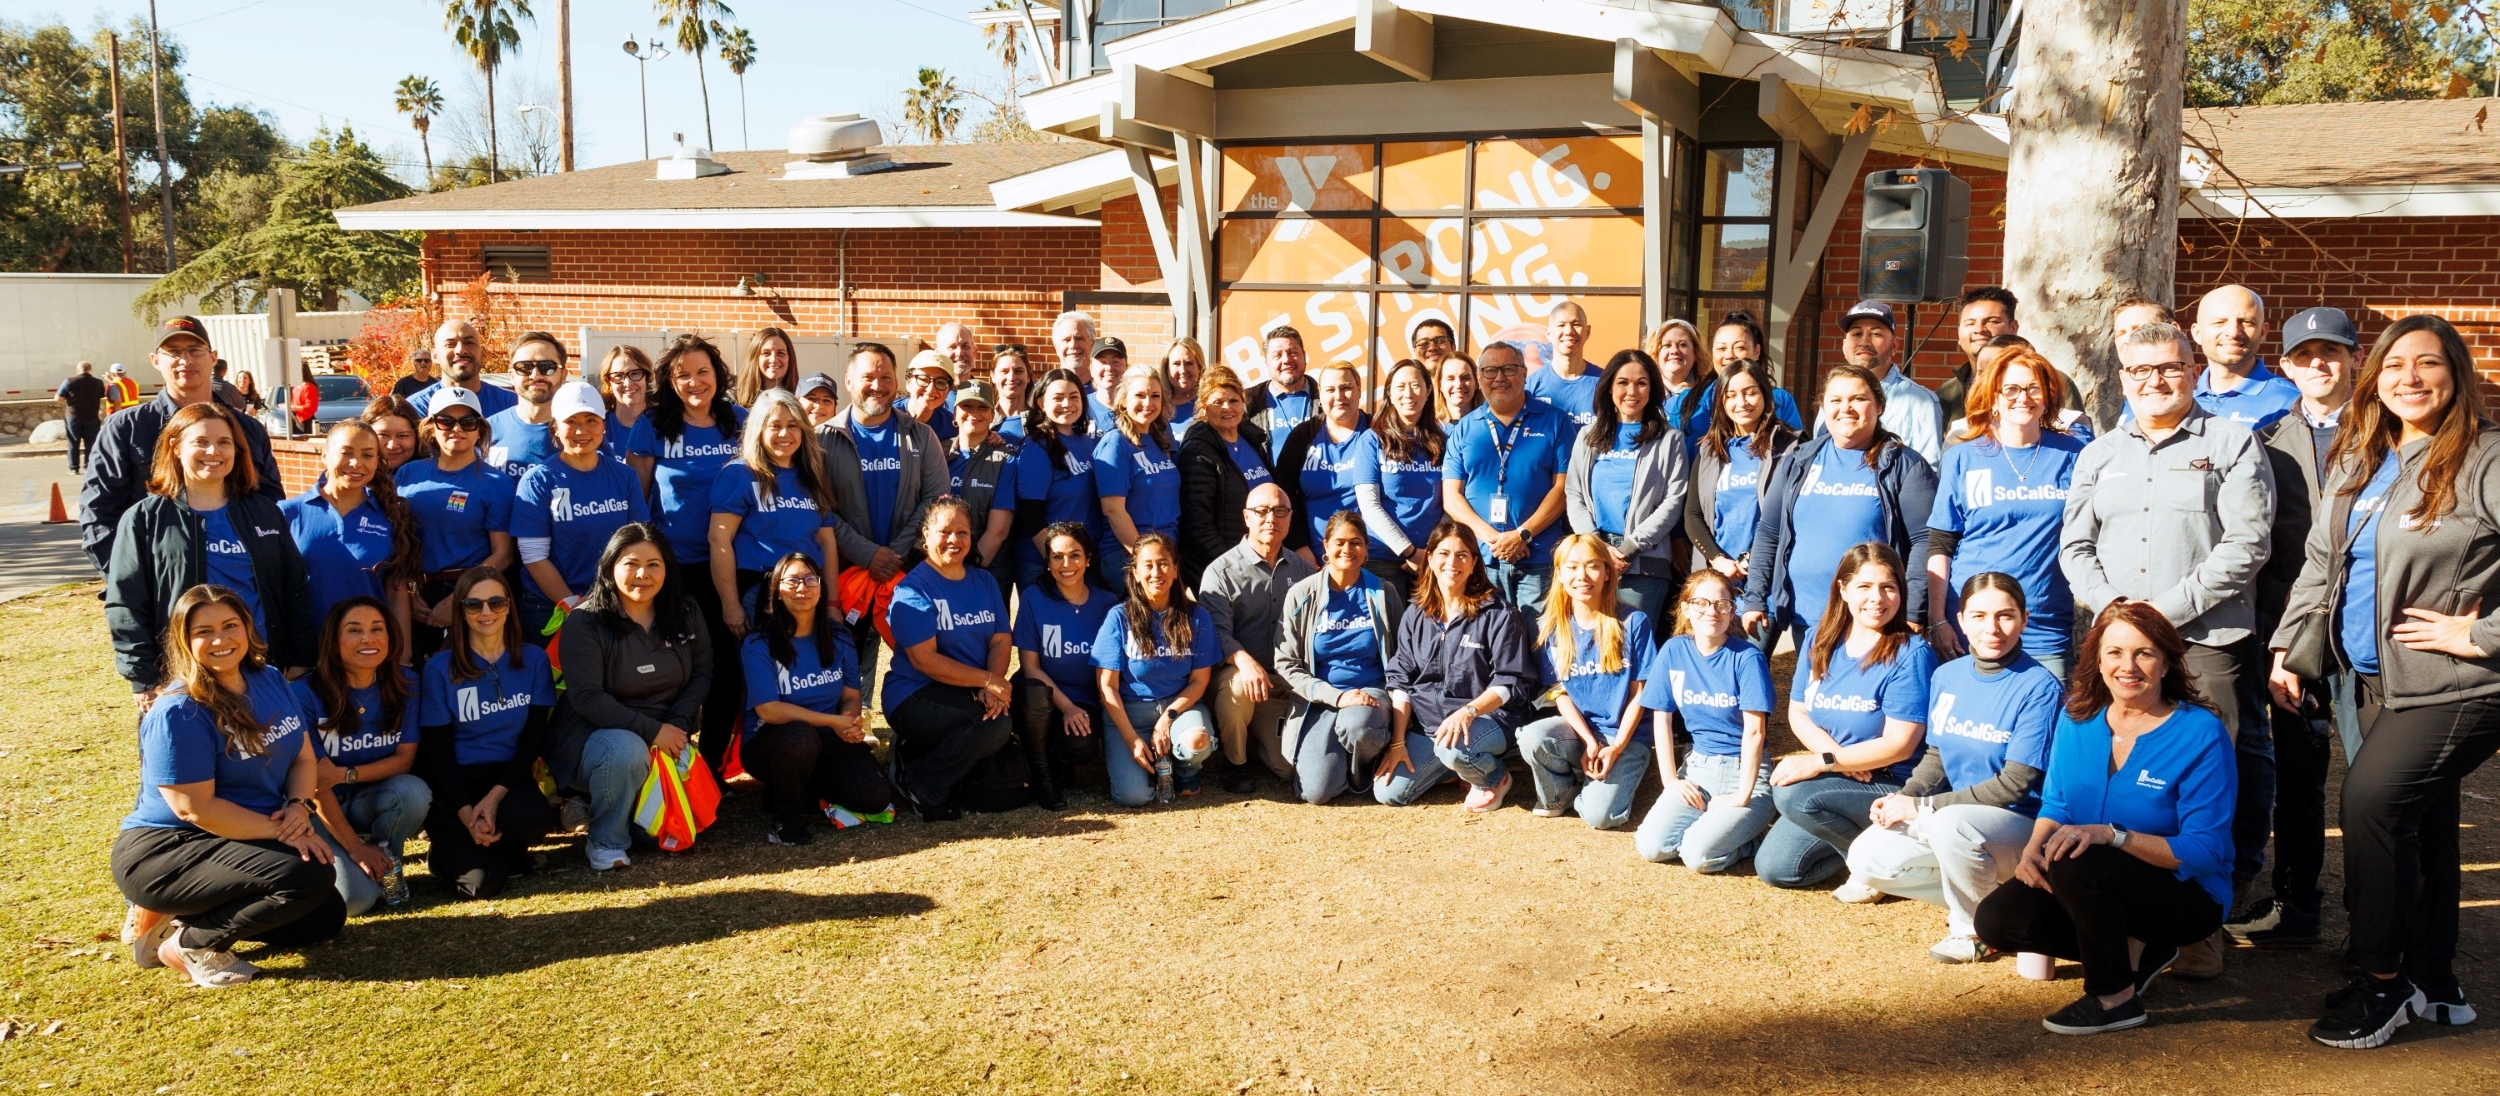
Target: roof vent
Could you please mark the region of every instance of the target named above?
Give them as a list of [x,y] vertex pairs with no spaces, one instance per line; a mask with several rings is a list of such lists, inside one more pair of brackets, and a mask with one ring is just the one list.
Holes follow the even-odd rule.
[[658,161],[656,178],[660,180],[687,180],[728,173],[729,167],[712,157],[710,151],[686,144],[683,133],[672,134],[679,146],[674,154]]
[[802,158],[785,164],[782,180],[845,178],[896,167],[885,154],[870,151],[883,142],[879,124],[856,113],[810,117],[790,128],[790,152]]

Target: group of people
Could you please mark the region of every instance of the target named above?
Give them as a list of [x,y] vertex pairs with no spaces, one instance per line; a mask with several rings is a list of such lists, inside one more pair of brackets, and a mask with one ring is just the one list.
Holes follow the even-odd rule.
[[[650,845],[631,815],[650,767],[687,756],[757,781],[776,844],[806,844],[817,827],[1065,804],[1080,767],[1100,761],[1111,798],[1128,808],[1277,779],[1311,805],[1352,794],[1402,806],[1455,779],[1467,812],[1500,810],[1524,772],[1532,813],[1633,831],[1637,856],[1715,874],[1749,858],[1765,884],[1943,906],[1939,962],[2027,951],[2081,962],[2085,994],[2045,1023],[2072,1035],[2136,1026],[2154,977],[2219,975],[2224,946],[2305,947],[2318,942],[2329,736],[2340,737],[2353,984],[2329,999],[2311,1037],[2341,1047],[2379,1046],[2409,1019],[2471,1022],[2455,973],[2459,782],[2500,745],[2500,624],[2477,615],[2500,574],[2500,469],[2466,344],[2436,316],[2395,321],[2365,354],[2346,316],[2322,307],[2292,317],[2270,370],[2263,302],[2230,285],[2204,296],[2187,326],[2154,301],[2122,301],[2111,317],[2124,415],[2097,437],[2071,381],[2021,336],[2012,294],[1986,286],[1959,302],[1964,367],[1934,392],[1907,376],[1890,306],[1853,306],[1809,420],[1768,368],[1760,326],[1736,313],[1708,333],[1672,319],[1597,366],[1586,312],[1558,303],[1541,346],[1495,341],[1471,357],[1438,319],[1408,333],[1418,353],[1373,377],[1346,361],[1312,368],[1294,328],[1263,331],[1264,380],[1252,383],[1184,337],[1143,363],[1079,312],[1059,316],[1045,362],[950,323],[908,363],[866,342],[833,374],[801,374],[789,335],[765,328],[738,364],[693,335],[653,359],[622,345],[572,381],[562,341],[531,331],[509,347],[510,389],[486,383],[479,333],[457,320],[435,333],[428,373],[328,431],[320,481],[282,498],[264,431],[211,398],[207,334],[194,319],[168,321],[156,357],[165,391],[103,424],[82,497],[120,668],[142,709],[142,791],[113,854],[141,956],[214,986],[249,978],[235,941],[312,938],[403,892],[402,845],[424,832],[434,877],[465,898],[497,894],[555,827],[583,827],[591,867],[614,871]],[[1799,752],[1771,757],[1769,716],[1780,689]],[[1768,656],[1785,639],[1798,659],[1783,687]],[[872,707],[890,728],[884,761],[868,739]],[[1636,823],[1636,798],[1654,768],[1662,791]],[[2271,895],[2252,901],[2272,836]]]

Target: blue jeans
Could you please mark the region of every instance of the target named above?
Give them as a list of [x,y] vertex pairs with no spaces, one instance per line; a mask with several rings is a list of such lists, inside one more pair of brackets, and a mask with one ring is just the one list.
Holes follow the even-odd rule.
[[1675,619],[1673,603],[1677,589],[1677,582],[1667,575],[1624,574],[1619,581],[1618,597],[1622,603],[1647,615],[1655,628],[1672,628],[1671,622]]
[[1387,778],[1373,782],[1373,796],[1379,804],[1394,806],[1410,805],[1454,773],[1474,785],[1484,787],[1497,786],[1503,776],[1500,755],[1507,743],[1503,729],[1489,717],[1480,717],[1470,726],[1466,749],[1443,749],[1435,744],[1429,730],[1409,729],[1403,742],[1411,768],[1402,767]]
[[[404,843],[422,829],[432,802],[432,790],[420,777],[403,773],[378,781],[340,786],[333,790],[352,827],[397,860],[404,859]],[[346,855],[344,845],[324,827],[324,835],[334,850],[335,883],[351,917],[364,914],[379,901],[382,886]]]
[[1488,581],[1501,596],[1533,623],[1542,613],[1545,605],[1549,581],[1550,561],[1542,565],[1532,565],[1525,561],[1517,563],[1488,558],[1485,564]]
[[1736,755],[1705,755],[1696,753],[1686,756],[1682,779],[1700,786],[1708,809],[1693,809],[1672,787],[1660,795],[1635,832],[1635,848],[1642,859],[1659,863],[1677,859],[1701,873],[1719,873],[1735,862],[1752,856],[1777,817],[1768,780],[1770,766],[1763,764],[1752,775],[1740,772],[1741,758]]
[[525,584],[522,589],[519,605],[524,644],[544,647],[549,637],[544,635],[545,629],[552,618],[556,607],[554,602],[537,592],[535,588]]
[[1757,873],[1767,884],[1787,888],[1811,887],[1825,881],[1844,867],[1847,849],[1870,823],[1869,810],[1876,799],[1899,791],[1901,786],[1881,778],[1864,783],[1834,772],[1772,789],[1772,798],[1780,816],[1754,855]]
[[1377,703],[1370,707],[1351,705],[1335,709],[1313,702],[1305,715],[1293,760],[1297,795],[1307,804],[1324,805],[1354,787],[1368,787],[1374,764],[1391,739],[1390,699],[1383,688],[1358,689]]
[[[1155,773],[1140,766],[1129,750],[1127,738],[1108,725],[1096,729],[1096,734],[1103,742],[1107,774],[1114,802],[1126,807],[1141,807],[1154,800]],[[1217,738],[1205,707],[1194,706],[1174,718],[1169,732],[1176,778],[1194,777],[1217,749]],[[1159,704],[1131,700],[1124,703],[1125,715],[1140,738],[1151,742],[1153,726],[1169,702]]]
[[585,851],[624,852],[633,845],[633,818],[640,792],[648,772],[651,746],[631,730],[609,728],[593,731],[582,747],[579,767],[568,784],[589,794],[591,817]]
[[1519,731],[1519,747],[1530,773],[1539,809],[1558,809],[1568,800],[1587,824],[1598,830],[1614,829],[1629,820],[1635,794],[1648,768],[1652,749],[1647,739],[1635,734],[1604,779],[1588,780],[1582,767],[1587,745],[1561,716],[1553,716],[1528,724]]

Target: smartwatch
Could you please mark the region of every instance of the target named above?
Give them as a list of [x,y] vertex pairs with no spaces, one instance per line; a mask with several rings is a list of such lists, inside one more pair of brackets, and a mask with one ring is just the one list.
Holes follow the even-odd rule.
[[1819,753],[1819,758],[1822,765],[1828,770],[1836,768],[1836,755],[1832,752],[1828,752]]
[[2131,838],[2131,833],[2123,826],[2115,823],[2111,823],[2112,836],[2109,845],[2114,848],[2123,849]]

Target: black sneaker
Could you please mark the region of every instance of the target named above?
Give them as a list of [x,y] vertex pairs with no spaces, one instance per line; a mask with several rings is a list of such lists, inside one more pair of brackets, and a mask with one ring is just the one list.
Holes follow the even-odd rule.
[[2146,992],[2159,975],[2167,971],[2176,959],[2179,951],[2176,946],[2148,944],[2139,960],[2133,976],[2136,994],[2140,997]]
[[947,822],[961,819],[964,813],[962,809],[950,803],[944,804],[916,803],[917,809],[922,822]]
[[1255,790],[1256,780],[1247,765],[1229,765],[1220,777],[1221,788],[1226,792],[1238,794],[1249,793]]
[[2251,906],[2239,920],[2225,926],[2225,931],[2241,946],[2268,949],[2304,949],[2313,947],[2321,941],[2320,914],[2313,904],[2307,910],[2270,896]]
[[2329,997],[2329,1012],[2310,1027],[2309,1038],[2323,1045],[2345,1049],[2369,1049],[2385,1045],[2416,1011],[2426,1008],[2425,998],[2406,978],[2378,979],[2366,975]]
[[2275,927],[2281,919],[2284,906],[2274,897],[2270,896],[2254,903],[2244,909],[2239,916],[2226,922],[2224,929],[2233,939],[2243,945],[2247,945],[2249,933]]
[[2121,1030],[2143,1025],[2147,1019],[2139,998],[2133,996],[2116,1006],[2105,1008],[2094,994],[2086,993],[2075,1002],[2043,1019],[2043,1025],[2050,1032],[2065,1035],[2092,1035]]
[[776,823],[766,836],[768,843],[778,845],[804,846],[812,842],[813,832],[808,820],[802,817],[782,820]]
[[2420,988],[2420,1000],[2414,1007],[2416,1017],[2445,1026],[2461,1026],[2473,1024],[2477,1018],[2476,1012],[2466,1000],[2460,985],[2453,984],[2443,988],[2425,985]]

